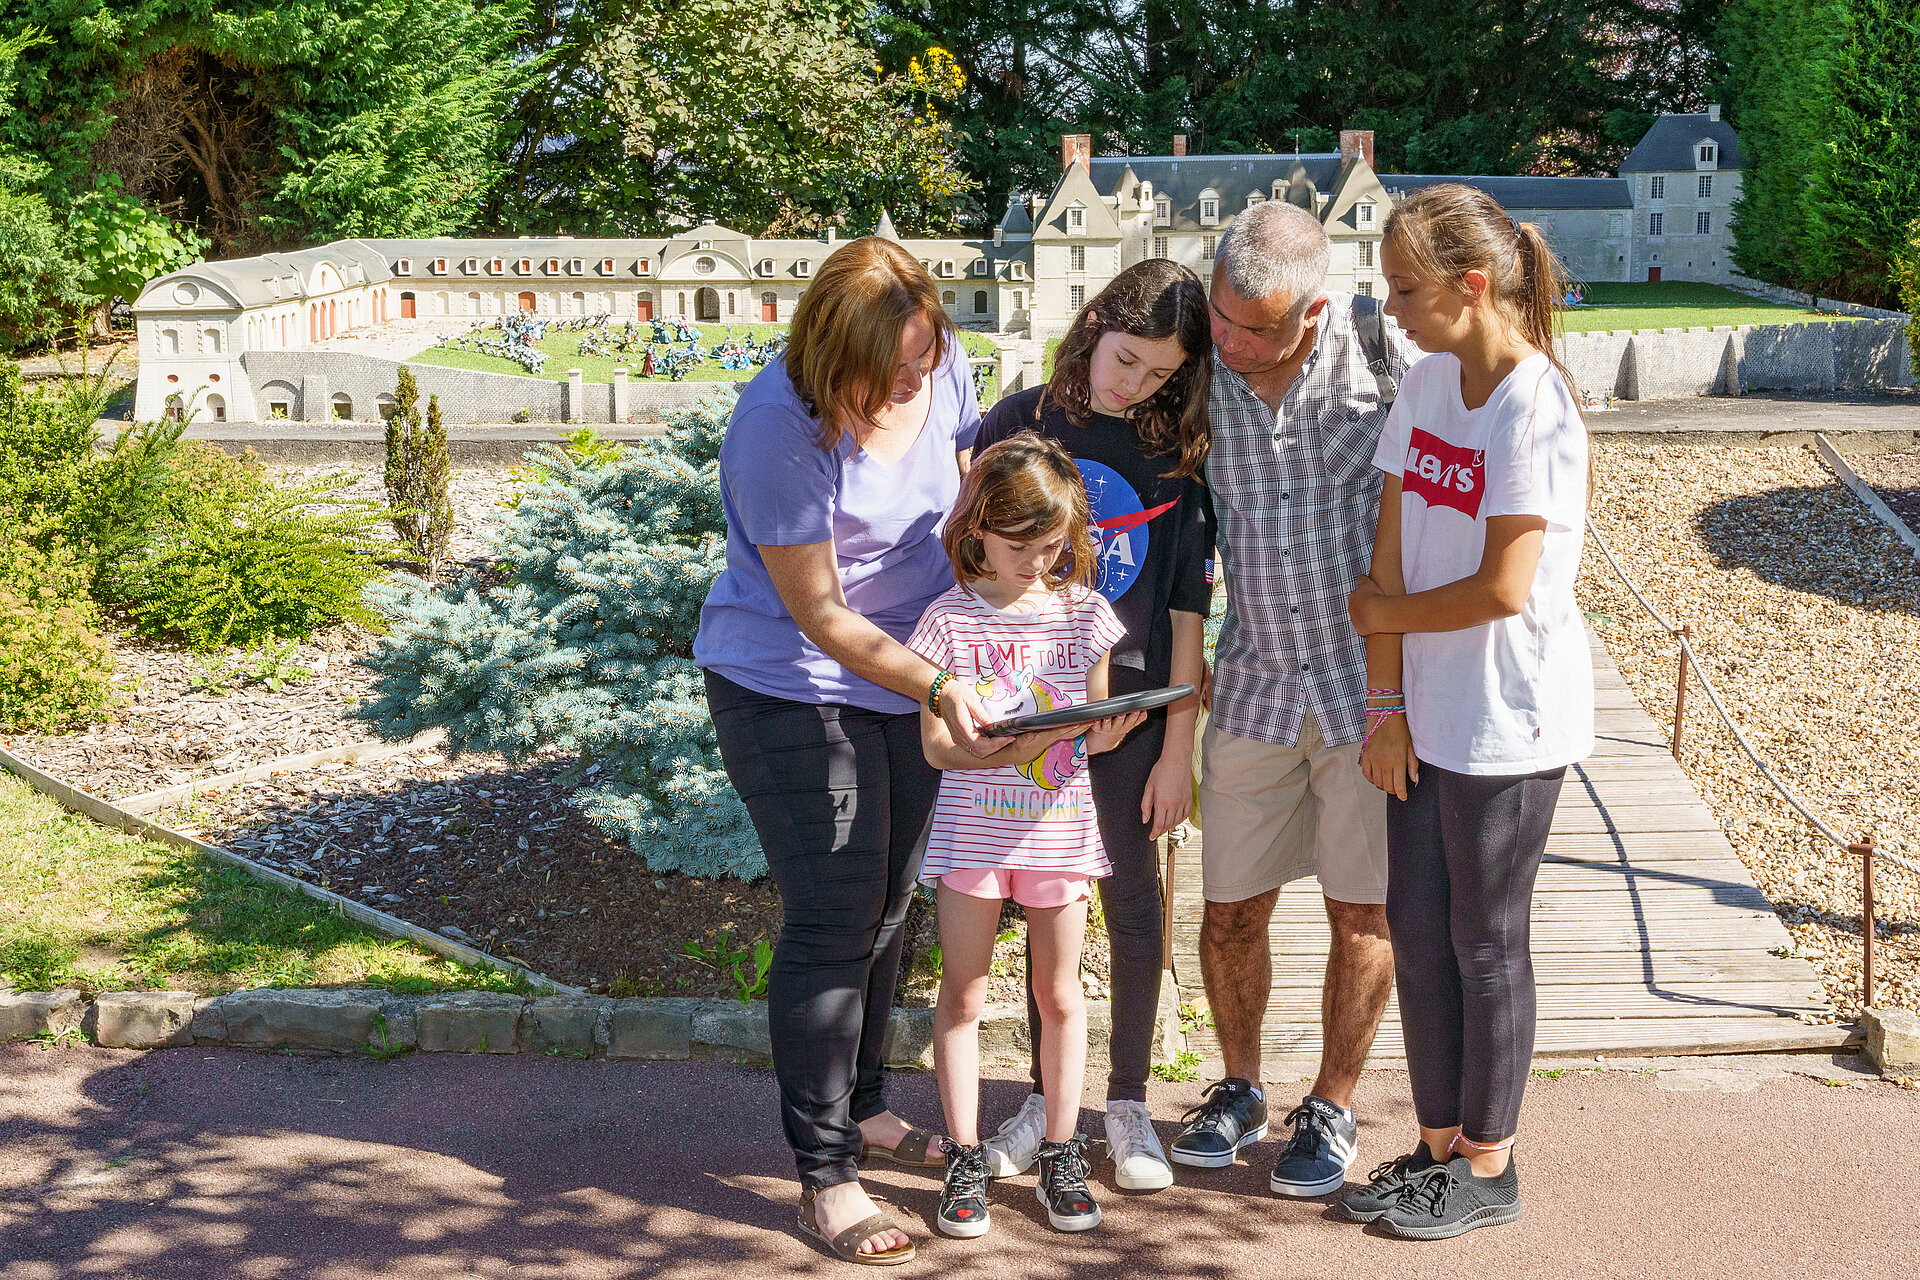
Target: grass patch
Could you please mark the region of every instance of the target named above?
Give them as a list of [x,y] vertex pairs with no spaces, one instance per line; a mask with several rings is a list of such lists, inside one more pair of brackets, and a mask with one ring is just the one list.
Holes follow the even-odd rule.
[[1619,330],[1801,323],[1845,320],[1849,317],[1816,312],[1794,304],[1771,303],[1714,284],[1678,281],[1651,283],[1598,283],[1585,285],[1585,305],[1561,312],[1567,333]]
[[461,989],[530,991],[528,984],[496,971],[466,967],[402,941],[384,937],[317,902],[194,853],[140,840],[69,813],[9,774],[0,773],[0,983],[31,991],[71,985],[89,992],[147,989],[191,990],[207,996],[252,987],[371,987],[412,994]]
[[[565,381],[567,369],[579,367],[587,383],[611,383],[615,369],[626,368],[637,382],[667,382],[664,374],[642,380],[637,373],[642,359],[639,351],[609,356],[580,355],[580,340],[593,334],[550,330],[534,345],[551,357],[538,379],[542,381]],[[457,368],[531,378],[522,366],[505,359],[476,352],[433,347],[410,358],[406,363]],[[787,331],[786,324],[746,323],[731,325],[696,325],[702,347],[708,349],[728,339],[759,341]],[[717,360],[710,359],[686,372],[682,382],[747,382],[759,368],[732,370],[722,368]],[[992,355],[997,349],[990,338],[964,329],[958,334],[969,355]],[[609,324],[607,333],[621,333],[622,325]]]

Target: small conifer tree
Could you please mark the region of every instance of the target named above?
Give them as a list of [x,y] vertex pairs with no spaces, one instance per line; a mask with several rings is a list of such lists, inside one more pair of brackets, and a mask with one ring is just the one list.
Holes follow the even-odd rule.
[[654,869],[755,878],[767,867],[743,805],[728,782],[704,699],[702,675],[690,661],[702,603],[724,562],[725,528],[718,483],[718,453],[734,397],[722,388],[695,408],[672,417],[667,438],[609,450],[548,447],[529,455],[529,484],[497,535],[497,548],[511,581],[484,591],[467,584],[437,587],[413,578],[369,590],[370,600],[392,625],[362,662],[377,673],[373,698],[357,712],[390,741],[442,726],[452,752],[495,752],[516,765],[555,747],[577,756],[574,802],[601,828],[628,842]]
[[400,366],[393,414],[386,426],[385,484],[392,510],[392,525],[413,558],[426,564],[429,578],[436,575],[450,542],[452,515],[448,487],[450,472],[445,431],[440,419],[437,396],[429,398],[429,423],[423,428],[419,411],[417,383],[409,366]]

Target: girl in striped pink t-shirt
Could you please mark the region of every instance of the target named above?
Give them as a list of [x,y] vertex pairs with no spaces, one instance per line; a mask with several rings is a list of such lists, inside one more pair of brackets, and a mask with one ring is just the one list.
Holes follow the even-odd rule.
[[1096,563],[1088,501],[1073,458],[1052,439],[1026,431],[992,446],[972,462],[943,536],[959,584],[929,605],[907,645],[943,669],[920,721],[927,760],[944,771],[920,879],[937,885],[943,965],[934,1036],[936,1066],[948,1124],[947,1177],[937,1225],[949,1236],[980,1236],[987,1228],[988,1157],[978,1132],[978,1030],[1002,905],[1009,896],[1025,908],[1041,1027],[1040,1063],[1048,1112],[1038,1194],[1058,1230],[1086,1230],[1101,1217],[1087,1187],[1087,1137],[1076,1132],[1088,1037],[1079,965],[1091,881],[1109,873],[1085,768],[1086,756],[1111,749],[1145,718],[1141,713],[1052,733],[1023,735],[984,759],[954,744],[938,712],[940,692],[948,681],[969,685],[995,720],[1098,700],[1108,696],[1107,653],[1125,632],[1107,601],[1089,585]]

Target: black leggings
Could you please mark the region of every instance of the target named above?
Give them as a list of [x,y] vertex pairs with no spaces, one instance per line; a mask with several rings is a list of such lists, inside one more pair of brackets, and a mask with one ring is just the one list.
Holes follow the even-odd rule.
[[904,939],[903,922],[927,836],[940,778],[923,755],[917,711],[891,715],[838,704],[814,705],[765,696],[708,672],[705,687],[727,773],[748,809],[782,898],[784,916],[767,990],[772,1056],[781,1094],[782,1120],[803,1187],[812,1190],[854,1180],[861,1146],[859,1121],[885,1112],[883,1051]]
[[1536,1009],[1529,926],[1531,896],[1566,770],[1519,776],[1464,775],[1423,763],[1405,802],[1388,797],[1389,883],[1386,903],[1412,1093],[1419,1125],[1436,1130],[1459,1125],[1465,1139],[1477,1143],[1500,1142],[1514,1135],[1534,1048]]
[[[1089,758],[1088,767],[1100,833],[1114,870],[1097,884],[1111,953],[1108,1099],[1144,1102],[1158,1012],[1163,969],[1162,902],[1157,843],[1149,839],[1150,826],[1140,820],[1141,803],[1149,775],[1162,754],[1167,713],[1158,710],[1113,750]],[[1043,1093],[1038,1062],[1041,1023],[1032,991],[1030,953],[1027,990],[1030,1037],[1034,1052],[1032,1092]],[[1136,691],[1131,685],[1114,693]],[[1116,672],[1115,686],[1123,682]]]

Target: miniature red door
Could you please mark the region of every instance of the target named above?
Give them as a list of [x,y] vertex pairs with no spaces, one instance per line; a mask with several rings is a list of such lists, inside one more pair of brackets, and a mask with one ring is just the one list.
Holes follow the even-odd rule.
[[642,321],[650,321],[653,317],[653,301],[650,295],[641,297],[638,302],[638,318]]
[[415,295],[410,292],[402,292],[400,299],[400,310],[401,318],[416,318],[416,302]]
[[525,313],[532,314],[537,310],[535,295],[531,292],[521,292],[518,297],[518,305],[520,310]]
[[1648,275],[1647,279],[1649,283],[1656,283],[1661,282],[1662,276],[1662,267],[1648,267]]
[[772,293],[764,293],[761,299],[761,321],[768,323],[773,323],[777,321],[777,296]]

